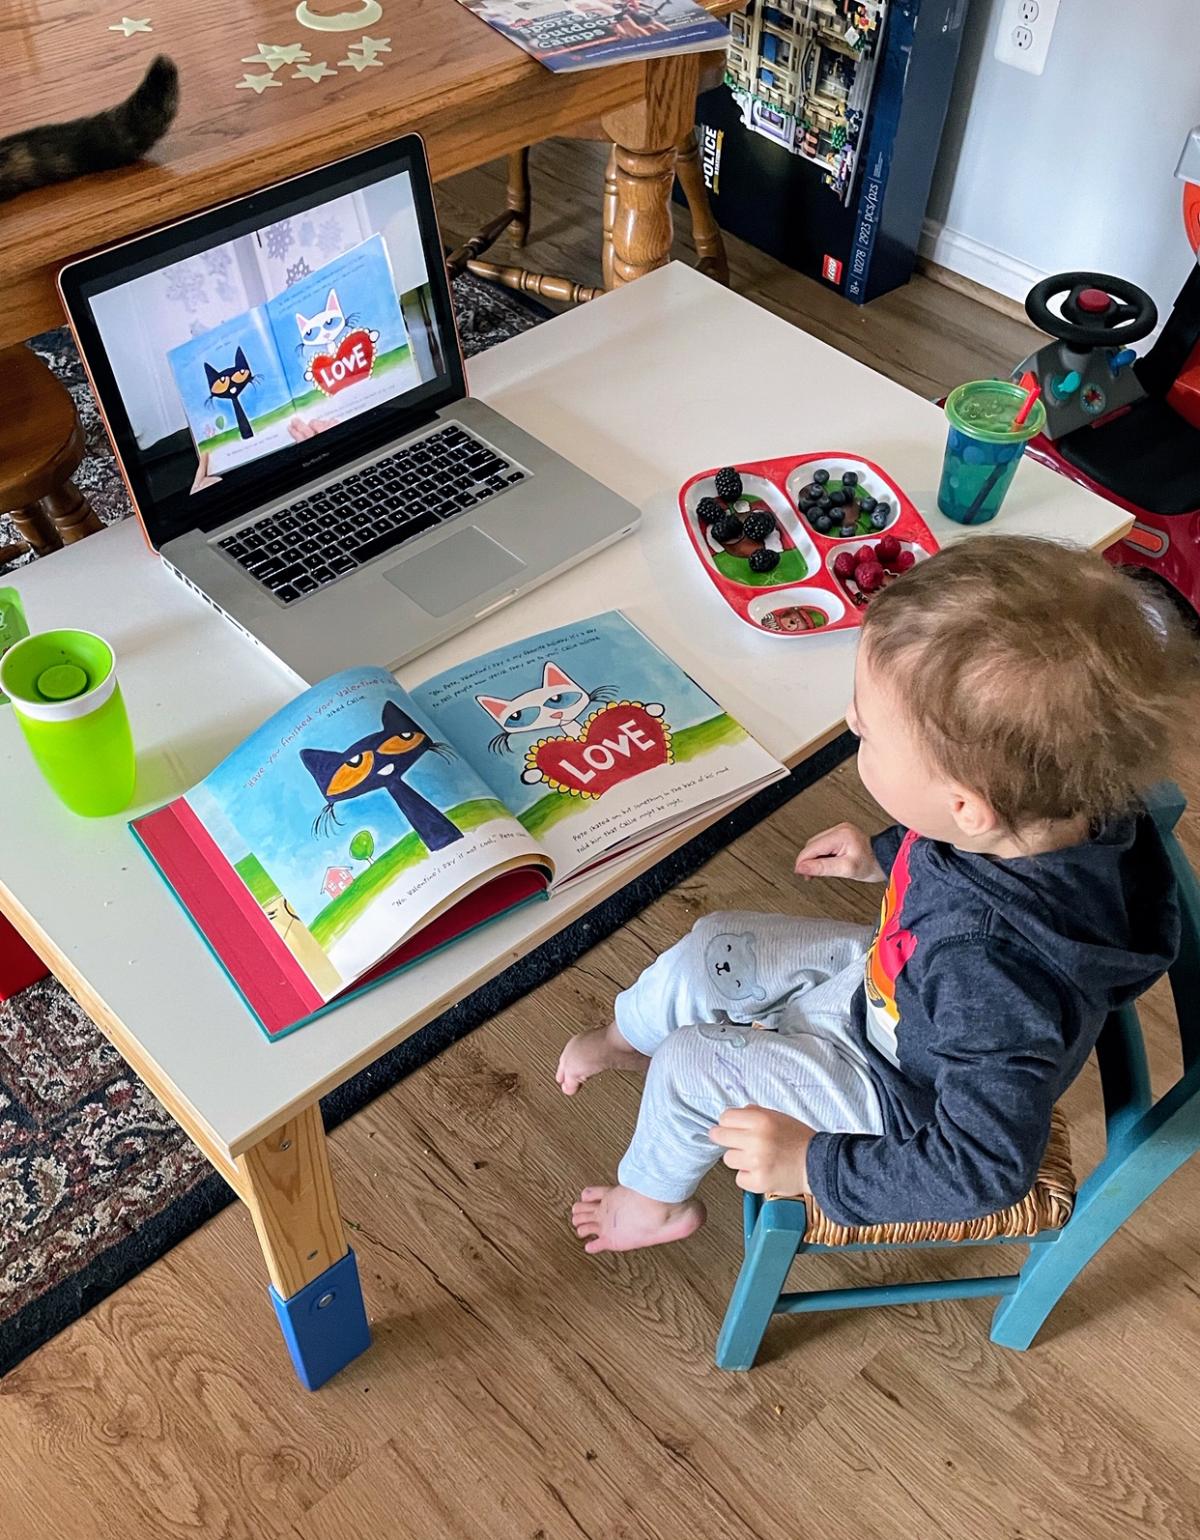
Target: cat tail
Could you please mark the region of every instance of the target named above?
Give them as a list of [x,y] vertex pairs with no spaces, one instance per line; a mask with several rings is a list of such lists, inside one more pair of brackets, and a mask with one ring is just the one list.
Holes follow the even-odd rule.
[[155,58],[137,89],[122,102],[95,114],[60,123],[38,127],[0,139],[0,199],[87,173],[117,168],[137,161],[161,138],[173,120],[178,106],[178,71],[171,59],[161,55]]

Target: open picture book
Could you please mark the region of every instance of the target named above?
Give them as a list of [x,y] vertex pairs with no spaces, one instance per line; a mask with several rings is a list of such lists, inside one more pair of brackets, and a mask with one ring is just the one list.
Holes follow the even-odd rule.
[[134,822],[133,830],[269,1037],[280,1037],[342,1001],[506,912],[556,891],[645,842],[735,803],[787,773],[717,703],[625,617],[611,612],[524,640],[464,663],[407,692],[383,669],[346,670],[313,687],[270,718],[189,793]]
[[167,359],[198,454],[206,456],[205,472],[216,477],[295,441],[297,434],[331,427],[405,391],[419,381],[384,239],[377,234],[293,280],[282,292],[169,350]]
[[466,7],[553,72],[566,72],[673,54],[724,49],[729,43],[729,29],[695,0],[459,0]]

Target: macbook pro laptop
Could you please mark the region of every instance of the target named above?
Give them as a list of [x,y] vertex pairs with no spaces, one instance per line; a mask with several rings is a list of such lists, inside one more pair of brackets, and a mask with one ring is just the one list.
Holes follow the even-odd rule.
[[394,667],[635,528],[639,510],[468,393],[423,143],[410,136],[344,159],[71,264],[59,275],[62,298],[146,538],[169,568],[308,681],[363,663]]

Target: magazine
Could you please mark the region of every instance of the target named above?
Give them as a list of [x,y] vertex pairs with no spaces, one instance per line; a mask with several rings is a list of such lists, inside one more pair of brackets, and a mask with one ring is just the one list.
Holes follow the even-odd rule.
[[578,70],[678,53],[724,49],[730,36],[725,25],[694,0],[460,0],[466,7],[553,72]]
[[493,918],[563,887],[648,840],[732,805],[786,773],[715,701],[622,615],[612,611],[476,657],[406,693],[385,669],[346,670],[309,689],[263,724],[194,789],[131,826],[269,1037],[278,1037]]

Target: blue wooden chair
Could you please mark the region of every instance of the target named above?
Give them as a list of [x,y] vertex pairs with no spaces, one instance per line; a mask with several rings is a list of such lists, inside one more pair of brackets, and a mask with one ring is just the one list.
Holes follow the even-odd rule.
[[[1131,1005],[1109,1016],[1096,1046],[1103,1090],[1107,1139],[1106,1156],[1075,1194],[1065,1119],[1056,1108],[1048,1148],[1033,1191],[1014,1208],[965,1224],[878,1225],[862,1231],[835,1226],[811,1199],[770,1199],[744,1194],[745,1257],[717,1343],[716,1365],[731,1370],[751,1369],[772,1315],[957,1298],[1001,1296],[992,1323],[991,1340],[1019,1351],[1028,1347],[1071,1281],[1129,1216],[1200,1147],[1200,888],[1173,831],[1186,803],[1176,786],[1158,787],[1147,801],[1178,882],[1183,924],[1181,955],[1169,974],[1181,1042],[1183,1074],[1157,1102],[1153,1100],[1138,1013]],[[785,1293],[788,1272],[798,1254],[1010,1243],[1027,1242],[1030,1250],[1019,1273]]]

